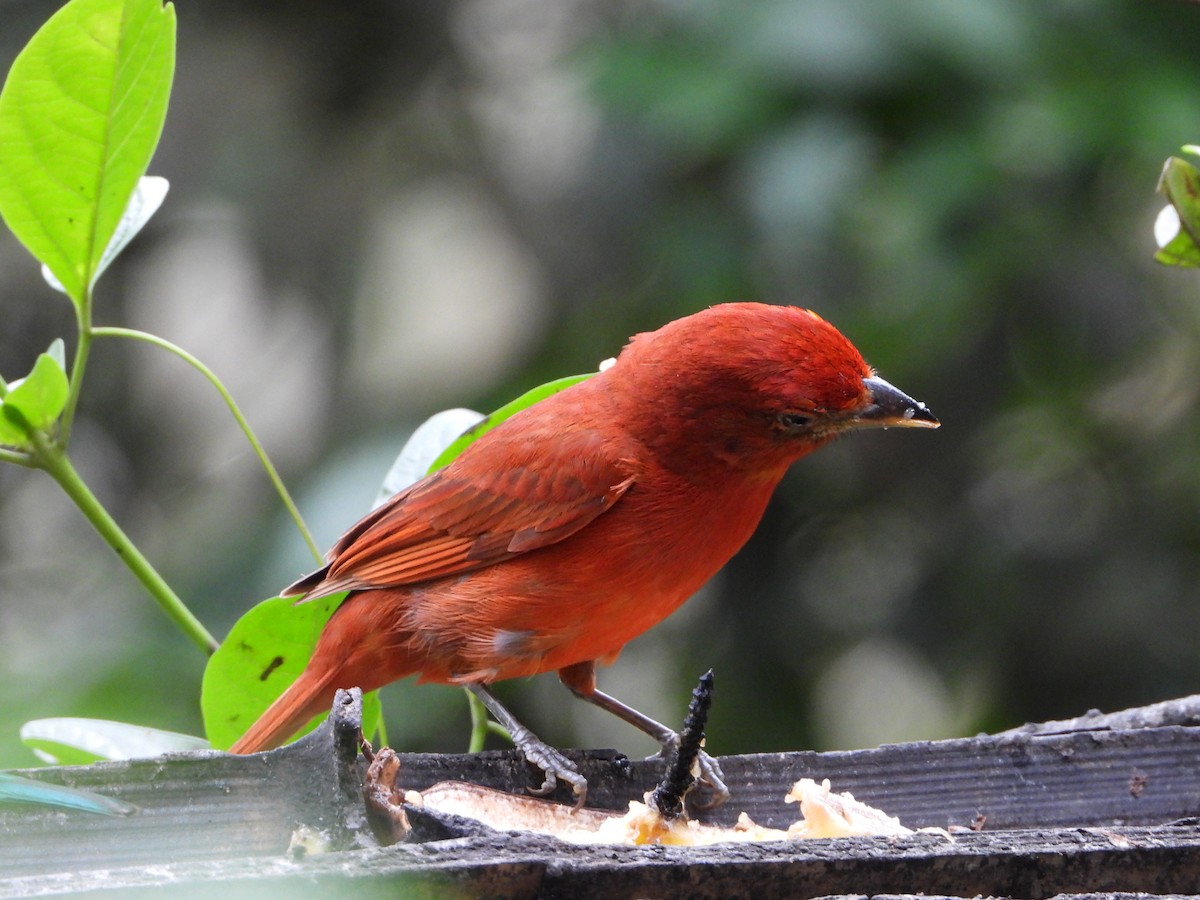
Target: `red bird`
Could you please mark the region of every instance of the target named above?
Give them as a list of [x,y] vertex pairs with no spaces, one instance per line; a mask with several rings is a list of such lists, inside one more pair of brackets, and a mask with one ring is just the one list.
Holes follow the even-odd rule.
[[[875,375],[849,340],[813,312],[792,307],[737,303],[716,306],[632,339],[612,367],[517,414],[470,446],[451,464],[399,493],[348,530],[329,552],[327,565],[286,589],[308,600],[350,591],[326,626],[305,671],[231,749],[240,754],[276,747],[331,703],[336,688],[372,690],[415,673],[423,681],[465,685],[481,698],[527,758],[545,772],[544,793],[563,779],[581,799],[587,784],[563,755],[538,740],[502,707],[487,687],[495,682],[554,670],[572,692],[643,730],[669,749],[676,733],[596,689],[595,664],[612,662],[625,644],[668,616],[722,567],[752,535],[776,486],[792,463],[848,430],[891,426],[938,427],[930,410]],[[712,760],[704,759],[704,776],[721,792],[720,774]]]

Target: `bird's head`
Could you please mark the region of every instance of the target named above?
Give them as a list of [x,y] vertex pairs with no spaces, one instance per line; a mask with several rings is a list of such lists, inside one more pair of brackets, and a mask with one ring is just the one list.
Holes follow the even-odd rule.
[[[634,337],[613,367],[641,385],[635,396],[649,399],[639,417],[641,438],[686,466],[703,457],[774,473],[839,434],[862,428],[938,427],[939,422],[926,407],[876,375],[850,341],[817,314],[800,308],[751,303],[728,303],[673,321],[659,330]],[[658,427],[655,420],[670,410],[682,420],[678,431]]]

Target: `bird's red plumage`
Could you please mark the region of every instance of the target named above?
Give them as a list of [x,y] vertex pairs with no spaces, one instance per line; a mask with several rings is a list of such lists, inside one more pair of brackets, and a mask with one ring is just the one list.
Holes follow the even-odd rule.
[[349,589],[351,594],[329,621],[306,671],[234,746],[234,752],[250,752],[279,744],[332,701],[336,688],[356,686],[368,691],[413,673],[430,682],[488,683],[615,657],[624,644],[665,618],[712,576],[749,538],[787,466],[849,426],[872,399],[863,379],[873,374],[851,343],[814,313],[790,307],[726,303],[633,338],[612,368],[534,405],[477,440],[451,465],[408,489],[352,527],[331,550],[326,567],[293,586],[311,598]]

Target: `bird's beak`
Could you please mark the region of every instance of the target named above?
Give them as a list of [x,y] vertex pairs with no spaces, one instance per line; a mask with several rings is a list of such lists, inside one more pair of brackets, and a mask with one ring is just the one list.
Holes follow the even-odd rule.
[[886,381],[876,376],[863,378],[863,383],[870,395],[868,404],[852,417],[848,423],[852,428],[883,427],[913,427],[936,428],[941,424],[924,404],[910,397]]

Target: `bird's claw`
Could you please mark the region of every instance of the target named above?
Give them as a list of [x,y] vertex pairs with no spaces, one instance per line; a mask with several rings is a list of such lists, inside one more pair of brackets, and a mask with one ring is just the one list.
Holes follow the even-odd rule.
[[518,742],[518,748],[527,761],[541,770],[545,777],[541,787],[528,787],[527,791],[536,796],[545,796],[553,792],[560,781],[570,786],[576,798],[575,809],[581,808],[586,800],[588,786],[586,778],[580,774],[574,764],[562,753],[546,744],[535,740]]
[[702,800],[692,801],[698,810],[707,810],[721,806],[730,799],[731,794],[724,780],[724,776],[717,759],[702,751],[697,757],[696,764],[699,770],[698,782],[707,789],[707,796]]

